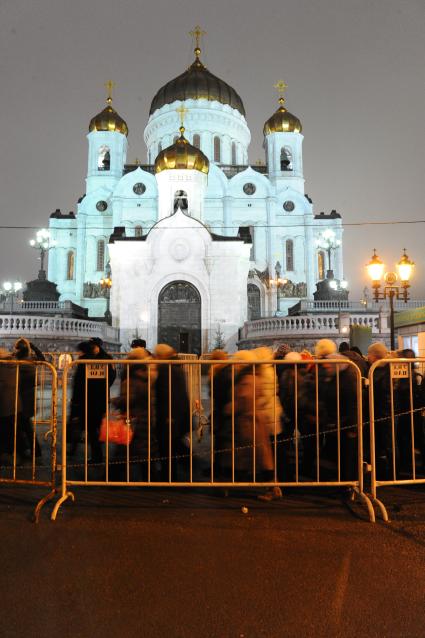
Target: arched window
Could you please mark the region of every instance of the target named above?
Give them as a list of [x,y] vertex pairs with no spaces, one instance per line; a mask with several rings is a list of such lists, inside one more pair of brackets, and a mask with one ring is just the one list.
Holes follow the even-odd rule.
[[134,231],[135,229],[135,237],[142,237],[143,233],[143,227],[139,225],[136,225]]
[[69,251],[67,254],[67,280],[73,280],[74,278],[74,270],[75,256],[73,251]]
[[281,171],[291,171],[292,169],[292,152],[290,148],[286,146],[286,147],[282,148],[281,150],[280,163],[281,167]]
[[214,138],[214,161],[217,162],[221,162],[221,142],[220,138],[217,136],[215,137]]
[[322,281],[325,277],[325,255],[324,251],[319,251],[317,256],[318,258],[318,279]]
[[98,157],[98,170],[101,171],[109,171],[110,169],[110,150],[108,146],[104,145],[103,145],[99,148]]
[[97,245],[97,268],[96,266],[97,271],[103,271],[104,269],[105,257],[105,241],[103,240],[98,240]]
[[247,288],[248,306],[248,320],[255,320],[261,318],[261,298],[260,289],[254,284],[248,284]]
[[173,208],[175,214],[179,207],[183,212],[187,212],[188,208],[188,197],[186,191],[180,190],[179,190],[175,192],[174,197],[174,204]]
[[286,269],[286,271],[293,271],[294,269],[294,245],[293,240],[289,239],[287,239],[285,245]]
[[200,135],[198,134],[194,134],[193,137],[193,146],[200,148]]
[[232,165],[236,165],[237,163],[237,152],[236,143],[234,142],[232,142],[231,149],[231,163]]

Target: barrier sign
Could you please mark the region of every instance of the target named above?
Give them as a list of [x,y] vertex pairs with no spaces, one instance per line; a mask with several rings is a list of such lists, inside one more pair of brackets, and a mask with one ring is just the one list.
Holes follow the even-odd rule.
[[405,363],[391,363],[391,378],[396,379],[410,378],[409,377],[409,364]]
[[102,363],[103,364],[88,364],[86,368],[86,375],[88,379],[105,379],[106,377],[106,365]]

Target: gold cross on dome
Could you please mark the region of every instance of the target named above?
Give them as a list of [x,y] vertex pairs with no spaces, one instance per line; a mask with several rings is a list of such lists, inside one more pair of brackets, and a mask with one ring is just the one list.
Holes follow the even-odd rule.
[[188,114],[189,110],[186,108],[185,108],[183,104],[178,108],[177,107],[176,112],[179,114],[181,123],[181,127],[184,127],[184,119],[187,112]]
[[189,32],[189,35],[195,38],[195,54],[198,58],[201,52],[200,47],[200,40],[203,35],[206,35],[207,32],[203,30],[202,29],[199,25],[196,25],[194,29],[194,30]]
[[272,86],[277,90],[279,97],[279,101],[282,105],[283,104],[285,100],[284,95],[285,91],[288,86],[283,80],[279,80]]
[[112,102],[112,92],[115,87],[116,87],[116,83],[114,81],[110,80],[108,80],[104,85],[107,91],[107,102],[110,103]]

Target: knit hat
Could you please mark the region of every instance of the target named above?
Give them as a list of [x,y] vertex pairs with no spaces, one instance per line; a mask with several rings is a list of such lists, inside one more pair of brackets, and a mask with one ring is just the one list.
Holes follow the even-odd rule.
[[160,359],[168,360],[169,359],[173,359],[176,355],[177,354],[174,348],[173,348],[167,344],[157,344],[154,349],[154,357]]
[[283,343],[278,346],[278,347],[274,354],[274,358],[277,359],[284,359],[285,355],[292,350],[288,343]]
[[387,357],[388,356],[388,352],[387,348],[383,342],[378,342],[371,344],[368,348],[368,354],[370,354],[374,356],[378,359],[383,359]]
[[325,355],[333,354],[337,352],[337,348],[336,343],[329,339],[321,339],[316,343],[315,348],[315,356],[321,358],[327,356]]

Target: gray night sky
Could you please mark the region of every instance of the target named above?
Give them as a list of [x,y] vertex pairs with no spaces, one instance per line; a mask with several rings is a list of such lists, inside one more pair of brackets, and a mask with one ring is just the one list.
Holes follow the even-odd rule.
[[[252,136],[250,162],[263,158],[261,127],[277,106],[273,85],[281,77],[288,83],[287,107],[303,121],[306,192],[313,198],[316,213],[337,208],[346,223],[425,219],[423,185],[425,178],[425,4],[424,0],[210,0],[158,0],[149,3],[142,0],[0,0],[1,138],[0,170],[1,224],[46,227],[49,215],[57,206],[64,212],[75,210],[77,199],[84,193],[87,155],[86,135],[90,118],[104,107],[104,82],[111,78],[117,83],[114,105],[129,125],[129,160],[146,158],[143,134],[152,97],[163,84],[183,71],[192,60],[192,44],[186,33],[198,23],[208,32],[203,44],[203,59],[209,69],[234,87],[243,99]],[[424,224],[344,227],[345,275],[349,282],[353,300],[359,298],[365,282],[364,267],[375,247],[388,266],[398,259],[404,246],[417,265],[411,296],[425,299]],[[38,269],[36,255],[27,244],[35,230],[0,230],[0,282],[10,278],[33,279]]]

